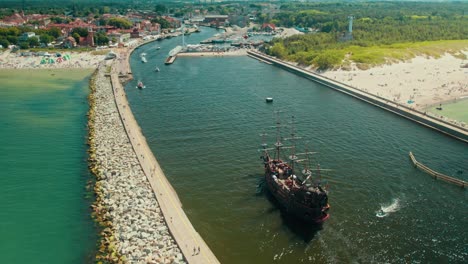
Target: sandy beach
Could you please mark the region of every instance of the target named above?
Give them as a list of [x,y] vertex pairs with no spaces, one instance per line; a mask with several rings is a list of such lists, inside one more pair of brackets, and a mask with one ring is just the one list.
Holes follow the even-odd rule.
[[[401,104],[420,110],[426,109],[432,105],[437,105],[463,98],[468,96],[468,68],[460,67],[468,63],[468,59],[460,59],[448,54],[438,58],[427,58],[420,56],[409,61],[388,65],[379,66],[366,70],[359,70],[354,65],[350,71],[340,70],[342,69],[324,72],[321,74],[327,77],[346,84],[356,88]],[[463,52],[467,55],[468,51]]]
[[[50,63],[40,64],[44,57],[42,56],[20,56],[20,52],[13,53],[8,50],[3,51],[5,52],[0,53],[0,69],[13,69],[56,68],[97,68],[98,64],[104,59],[105,55],[94,55],[90,52],[71,52],[66,50],[62,50],[58,51],[62,56],[69,55],[70,58],[61,62],[57,62],[57,57],[53,56],[49,57],[55,61],[55,63]],[[55,52],[48,52],[51,54],[55,54]]]

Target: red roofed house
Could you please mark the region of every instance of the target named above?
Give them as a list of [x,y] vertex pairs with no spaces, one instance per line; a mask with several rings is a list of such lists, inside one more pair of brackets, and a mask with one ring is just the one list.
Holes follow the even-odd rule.
[[163,16],[162,18],[169,22],[173,28],[177,28],[181,26],[181,21],[178,20],[169,16]]
[[269,32],[275,31],[275,29],[276,29],[274,24],[268,23],[264,23],[262,26],[262,31]]
[[3,21],[5,24],[16,25],[22,25],[27,22],[27,19],[25,18],[24,14],[25,13],[21,14],[16,13],[12,15],[4,18]]

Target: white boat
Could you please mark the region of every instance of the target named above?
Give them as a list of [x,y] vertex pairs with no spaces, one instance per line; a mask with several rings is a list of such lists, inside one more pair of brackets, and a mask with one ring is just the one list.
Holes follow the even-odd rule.
[[161,71],[160,70],[159,67],[156,67],[155,70],[157,72]]
[[143,57],[147,55],[146,53],[141,53],[140,56]]
[[142,57],[141,59],[143,63],[146,63],[147,61],[146,57]]
[[183,47],[179,45],[177,46],[173,49],[170,51],[168,55],[172,57],[177,55],[183,48]]
[[139,80],[136,88],[141,89],[143,89],[147,87],[140,81]]
[[156,49],[158,50],[162,47],[157,46]]
[[267,103],[269,103],[273,102],[273,98],[271,97],[267,97],[266,100]]

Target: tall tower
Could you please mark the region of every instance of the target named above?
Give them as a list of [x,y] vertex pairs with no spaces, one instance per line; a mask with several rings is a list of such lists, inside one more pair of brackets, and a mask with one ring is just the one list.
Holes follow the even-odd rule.
[[351,15],[349,16],[348,17],[349,22],[348,33],[351,34],[352,34],[352,30],[353,22],[354,17]]
[[86,39],[88,46],[93,46],[91,47],[95,46],[94,39],[94,32],[92,28],[90,26],[88,29],[88,35]]

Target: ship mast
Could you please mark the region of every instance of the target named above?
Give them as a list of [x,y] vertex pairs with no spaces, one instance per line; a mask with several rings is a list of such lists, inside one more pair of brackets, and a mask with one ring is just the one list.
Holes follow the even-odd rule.
[[290,140],[292,140],[291,155],[290,154],[289,159],[291,162],[291,168],[294,173],[294,171],[295,163],[297,159],[297,157],[295,153],[296,151],[296,142],[294,122],[295,122],[294,116],[292,116],[291,123],[291,136]]
[[295,125],[295,118],[296,117],[292,116],[291,125],[291,137],[284,140],[291,140],[292,142],[291,150],[291,154],[289,157],[289,159],[291,163],[291,168],[293,171],[294,173],[294,167],[296,162],[298,158],[296,155],[296,140],[302,138],[296,136]]
[[276,112],[275,110],[276,118],[276,141],[274,145],[275,145],[276,150],[274,159],[277,160],[281,159],[280,158],[280,150],[283,145],[281,141],[281,137],[280,128],[281,128],[280,115],[281,111],[277,110]]

